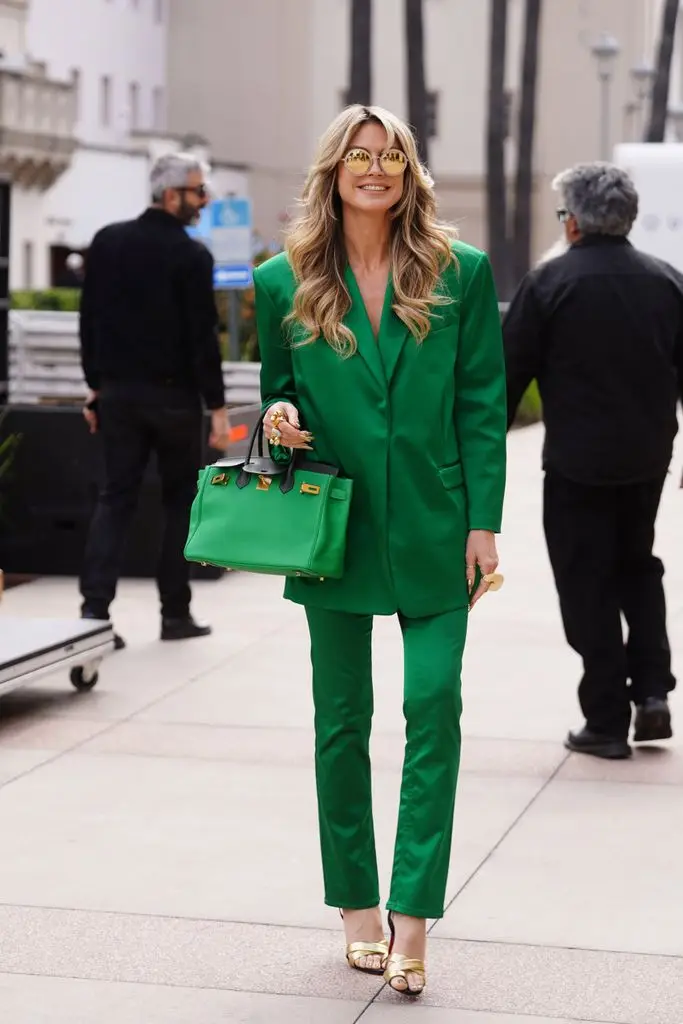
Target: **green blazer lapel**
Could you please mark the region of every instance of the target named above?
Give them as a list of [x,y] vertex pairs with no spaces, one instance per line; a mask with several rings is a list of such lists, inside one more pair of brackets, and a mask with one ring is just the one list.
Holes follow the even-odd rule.
[[[344,319],[344,323],[353,333],[356,339],[359,353],[383,390],[387,388],[387,379],[379,347],[375,340],[371,326],[360,291],[351,268],[347,265],[345,273],[345,279],[351,298],[351,307]],[[382,317],[383,322],[385,317],[387,302],[385,297],[385,305]]]
[[378,343],[386,374],[387,382],[390,386],[402,352],[410,333],[409,329],[392,310],[394,296],[393,285],[390,280],[381,321]]

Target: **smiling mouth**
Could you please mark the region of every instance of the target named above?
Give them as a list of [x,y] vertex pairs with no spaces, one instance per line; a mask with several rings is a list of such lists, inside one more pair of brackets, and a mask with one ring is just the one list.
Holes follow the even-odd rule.
[[388,191],[388,186],[380,185],[373,185],[367,184],[362,186],[359,186],[360,190],[372,192],[384,192]]

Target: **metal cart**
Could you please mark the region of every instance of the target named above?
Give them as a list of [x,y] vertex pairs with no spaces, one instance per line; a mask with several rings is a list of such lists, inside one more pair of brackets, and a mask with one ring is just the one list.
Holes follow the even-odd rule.
[[78,691],[90,691],[99,679],[99,667],[103,659],[114,650],[114,633],[112,623],[90,620],[32,619],[0,615],[0,697],[19,687],[32,683],[41,677],[63,669],[68,670],[71,683]]

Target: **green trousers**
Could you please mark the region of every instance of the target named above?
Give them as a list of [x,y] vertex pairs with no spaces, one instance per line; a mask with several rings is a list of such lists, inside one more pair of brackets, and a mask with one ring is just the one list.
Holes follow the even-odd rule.
[[[419,918],[443,917],[461,744],[461,667],[467,627],[467,608],[427,618],[411,619],[399,616],[404,645],[404,682],[403,709],[406,722],[406,743],[394,860],[388,909]],[[369,746],[373,708],[372,663],[372,617],[306,607],[311,641],[316,742],[315,761],[321,845],[326,904],[351,909],[372,908],[380,902],[373,822]]]

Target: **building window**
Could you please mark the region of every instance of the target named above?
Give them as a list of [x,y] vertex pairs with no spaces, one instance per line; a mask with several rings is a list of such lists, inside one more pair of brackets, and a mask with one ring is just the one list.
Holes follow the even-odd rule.
[[111,102],[112,84],[110,75],[103,75],[100,81],[100,120],[102,125],[106,127],[111,124]]
[[136,131],[139,127],[139,108],[140,88],[137,82],[132,82],[129,86],[129,107],[130,131]]
[[24,289],[29,290],[33,288],[34,274],[34,247],[32,241],[25,241],[23,245],[23,285]]
[[164,19],[164,0],[155,0],[155,22],[158,24],[162,24]]
[[429,139],[438,138],[438,124],[439,102],[440,95],[438,91],[428,91],[427,96],[427,133]]
[[74,92],[74,105],[76,113],[76,117],[80,118],[81,84],[81,73],[79,69],[73,68],[71,71],[71,80],[73,84]]
[[164,90],[160,86],[153,89],[153,126],[155,130],[160,131],[164,129],[165,125]]

